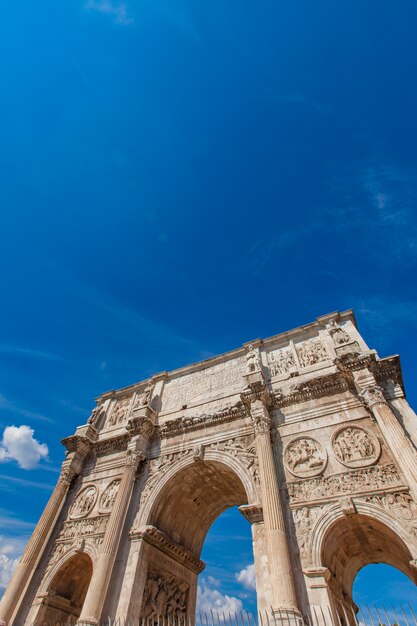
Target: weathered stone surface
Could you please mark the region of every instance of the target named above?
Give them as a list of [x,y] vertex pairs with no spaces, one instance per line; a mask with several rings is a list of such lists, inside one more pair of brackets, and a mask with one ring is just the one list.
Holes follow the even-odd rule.
[[324,316],[304,327],[262,340],[253,341],[234,351],[170,372],[164,372],[127,388],[102,394],[87,422],[63,442],[68,450],[62,474],[0,605],[0,620],[11,626],[61,621],[96,625],[104,615],[129,620],[194,613],[198,575],[205,566],[199,559],[206,532],[215,520],[226,508],[237,505],[252,526],[258,603],[259,609],[284,609],[293,615],[308,614],[310,605],[325,604],[342,613],[350,610],[352,583],[358,569],[367,563],[384,561],[397,567],[417,581],[417,493],[416,416],[405,400],[398,356],[381,360],[358,333],[352,311]]

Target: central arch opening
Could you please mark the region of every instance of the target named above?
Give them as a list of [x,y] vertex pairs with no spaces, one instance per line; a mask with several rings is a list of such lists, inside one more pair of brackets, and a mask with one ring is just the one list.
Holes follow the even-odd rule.
[[237,474],[226,465],[215,461],[194,463],[178,471],[161,492],[150,516],[150,523],[192,552],[199,557],[205,537],[211,525],[227,508],[248,504],[248,498],[244,486]]
[[[221,461],[213,458],[196,460],[180,468],[166,482],[156,495],[146,520],[147,525],[154,527],[163,533],[174,543],[193,555],[196,560],[200,559],[203,546],[207,533],[217,519],[227,510],[247,504],[252,496],[253,486],[250,477],[245,475],[244,468],[236,470],[225,463],[229,461],[233,464],[236,460]],[[175,613],[192,616],[196,609],[198,571],[185,563],[184,558],[180,557],[176,563],[160,557],[158,553],[159,547],[149,548],[147,580],[143,593],[142,612],[141,616],[153,620],[157,619],[157,612],[162,610],[168,615]],[[249,523],[242,518],[244,524]],[[243,475],[242,479],[238,471]]]

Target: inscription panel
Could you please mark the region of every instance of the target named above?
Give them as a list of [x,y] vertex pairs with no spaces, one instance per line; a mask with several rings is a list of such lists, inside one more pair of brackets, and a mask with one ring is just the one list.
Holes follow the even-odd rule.
[[195,372],[169,381],[164,386],[162,398],[162,412],[166,413],[174,410],[179,409],[191,401],[203,400],[211,394],[224,389],[237,390],[241,390],[244,385],[242,377],[245,372],[246,363],[245,358],[240,357],[232,361],[218,364],[200,371]]

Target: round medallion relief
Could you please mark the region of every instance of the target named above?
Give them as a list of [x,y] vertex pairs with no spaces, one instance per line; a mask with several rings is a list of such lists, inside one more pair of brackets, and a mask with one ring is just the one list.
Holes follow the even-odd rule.
[[92,509],[95,503],[97,496],[97,488],[93,485],[89,485],[82,489],[77,496],[71,508],[70,517],[74,519],[81,518],[87,515]]
[[333,434],[332,441],[332,446],[337,459],[344,465],[352,468],[368,466],[377,462],[381,452],[380,442],[371,434],[362,428],[355,426],[348,426],[338,430]]
[[321,444],[317,441],[311,438],[305,437],[298,437],[290,442],[286,447],[284,453],[284,458],[285,464],[289,471],[295,476],[305,478],[318,475],[324,470],[327,462],[327,453]]

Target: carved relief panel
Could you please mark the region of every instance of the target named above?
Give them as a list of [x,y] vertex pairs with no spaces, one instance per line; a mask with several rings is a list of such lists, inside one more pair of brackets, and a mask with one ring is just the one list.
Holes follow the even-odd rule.
[[293,351],[291,348],[287,348],[268,353],[268,361],[270,374],[271,378],[288,375],[297,371],[297,365]]
[[332,438],[332,445],[335,455],[339,462],[348,467],[363,467],[376,463],[381,453],[381,448],[378,439],[362,428],[355,426],[348,426],[340,429],[335,432]]
[[97,498],[97,489],[95,485],[87,485],[80,491],[71,507],[70,512],[70,519],[76,519],[81,518],[86,516],[90,513],[93,508]]
[[109,484],[105,489],[100,499],[99,505],[100,511],[106,511],[110,510],[113,506],[119,489],[120,483],[120,479],[116,479]]
[[323,472],[327,462],[327,453],[321,444],[317,441],[309,437],[299,437],[290,442],[286,447],[284,453],[284,461],[287,468],[293,475],[300,477],[309,477],[317,475]]
[[128,416],[130,406],[131,402],[131,398],[126,399],[122,399],[117,402],[113,408],[107,421],[107,426],[114,426],[125,422]]
[[324,342],[318,338],[314,338],[297,345],[296,346],[297,353],[300,364],[302,368],[305,368],[330,359],[330,356]]
[[143,597],[141,617],[151,622],[158,622],[158,618],[165,617],[185,618],[187,611],[188,603],[189,585],[168,572],[162,572],[151,566],[149,569]]

